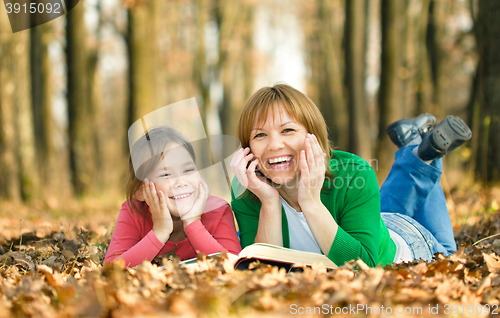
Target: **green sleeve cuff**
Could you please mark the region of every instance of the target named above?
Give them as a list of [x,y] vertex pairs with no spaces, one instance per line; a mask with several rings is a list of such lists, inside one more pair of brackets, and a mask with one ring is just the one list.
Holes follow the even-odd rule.
[[[346,262],[360,258],[369,266],[372,267],[376,266],[376,263],[370,258],[369,258],[367,252],[363,253],[363,249],[361,243],[355,239],[340,227],[338,227],[337,233],[328,254],[328,258],[333,261],[336,265],[341,266],[345,264]],[[364,253],[365,257],[362,257]]]

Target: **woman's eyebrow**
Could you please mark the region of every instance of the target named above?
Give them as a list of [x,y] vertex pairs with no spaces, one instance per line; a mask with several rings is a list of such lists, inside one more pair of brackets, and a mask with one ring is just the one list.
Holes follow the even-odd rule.
[[[280,127],[284,126],[291,123],[291,124],[295,124],[296,123],[292,120],[291,120],[289,121],[288,121],[284,123],[281,124]],[[254,130],[265,130],[262,128],[252,128],[252,132]]]

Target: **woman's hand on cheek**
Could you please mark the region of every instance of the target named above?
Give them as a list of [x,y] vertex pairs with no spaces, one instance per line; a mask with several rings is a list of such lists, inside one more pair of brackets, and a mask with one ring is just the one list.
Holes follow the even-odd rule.
[[247,148],[242,148],[237,151],[231,160],[230,167],[233,172],[240,183],[243,187],[248,188],[248,183],[247,168],[248,164],[254,156],[250,151],[250,147],[245,147]]
[[310,134],[308,134],[305,139],[305,150],[302,150],[300,154],[300,167],[301,175],[298,190],[298,202],[303,212],[309,205],[321,204],[320,195],[323,186],[325,175],[325,162],[324,160],[326,155],[322,150],[315,136]]
[[[245,149],[240,149],[234,156],[230,164],[231,169],[240,183],[240,184],[257,196],[260,200],[262,202],[266,201],[279,200],[279,192],[262,177],[257,176],[255,171],[259,161],[257,158],[250,162],[255,156],[250,152],[250,148],[246,147]],[[251,165],[248,165],[249,161]]]
[[180,216],[183,223],[184,229],[190,224],[195,221],[201,219],[201,216],[204,212],[206,205],[208,199],[210,195],[209,192],[209,188],[206,182],[202,179],[199,185],[198,190],[198,196],[195,200],[190,210]]
[[146,178],[141,188],[146,203],[152,216],[153,226],[153,231],[160,242],[165,243],[167,242],[173,230],[173,223],[171,215],[169,210],[167,206],[167,201],[168,199],[165,194],[161,191],[156,192],[156,188],[153,182],[149,182]]
[[257,166],[260,162],[259,159],[255,159],[255,160],[251,162],[247,170],[246,175],[248,179],[248,189],[258,197],[262,203],[268,202],[272,202],[280,199],[278,190],[271,185],[263,176],[258,176],[255,171]]

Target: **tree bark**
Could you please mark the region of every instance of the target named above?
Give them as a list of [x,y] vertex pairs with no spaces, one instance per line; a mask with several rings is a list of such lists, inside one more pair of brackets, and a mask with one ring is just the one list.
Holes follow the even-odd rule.
[[431,112],[432,98],[432,93],[433,91],[431,77],[431,71],[428,52],[427,51],[426,40],[427,28],[428,24],[430,0],[422,0],[422,6],[421,13],[418,18],[417,27],[418,37],[417,41],[418,59],[416,103],[416,114]]
[[30,29],[30,34],[31,84],[34,131],[36,150],[36,156],[40,179],[44,186],[41,190],[44,197],[50,193],[55,177],[56,169],[53,169],[55,157],[55,148],[53,142],[53,129],[54,123],[52,115],[51,92],[51,73],[48,52],[48,45],[51,39],[50,32],[51,28],[50,24],[45,24]]
[[366,13],[365,15],[366,4],[366,0],[346,0],[345,43],[345,60],[346,64],[345,77],[348,95],[349,129],[349,144],[348,151],[352,152],[368,160],[371,158],[371,146],[369,130],[368,111],[365,101],[364,79],[365,63],[365,27]]
[[477,152],[477,166],[476,171],[480,179],[486,183],[498,183],[500,176],[500,139],[497,137],[500,136],[500,54],[498,54],[500,47],[498,40],[500,37],[500,21],[498,18],[500,14],[500,2],[493,0],[479,0],[478,20],[479,68],[479,93],[480,107],[479,148]]
[[379,114],[378,143],[376,157],[378,161],[379,171],[377,174],[379,181],[384,180],[388,173],[392,164],[394,151],[397,149],[392,143],[385,132],[386,127],[393,122],[402,118],[401,99],[401,81],[398,75],[398,69],[401,65],[400,61],[401,31],[401,22],[400,9],[401,1],[397,0],[381,0],[381,7],[382,31],[381,72],[380,85],[378,98]]
[[95,154],[92,123],[93,119],[91,116],[90,80],[88,77],[88,68],[89,64],[86,43],[86,32],[84,20],[84,7],[82,4],[76,6],[67,13],[66,30],[67,83],[67,100],[68,104],[70,163],[72,184],[76,195],[80,196],[89,193],[92,185],[92,181],[95,177]]
[[32,106],[31,101],[30,59],[30,44],[29,33],[26,31],[24,35],[16,34],[15,37],[20,37],[15,41],[19,41],[16,45],[15,69],[14,76],[16,101],[14,111],[16,117],[15,124],[15,128],[17,135],[17,158],[20,168],[19,174],[21,189],[21,193],[23,201],[31,201],[38,198],[39,185],[38,168],[36,164]]
[[218,9],[216,13],[216,20],[219,31],[219,38],[218,53],[219,57],[217,65],[216,75],[221,82],[223,89],[222,104],[219,113],[221,124],[223,134],[235,134],[238,121],[234,122],[235,113],[232,103],[232,93],[234,89],[233,85],[234,75],[232,61],[232,56],[235,52],[231,52],[231,48],[235,40],[235,35],[236,27],[238,20],[243,18],[241,6],[234,1],[226,0],[218,0]]
[[18,178],[19,166],[16,157],[16,133],[14,126],[15,82],[14,84],[15,73],[14,64],[16,60],[15,56],[15,38],[19,39],[18,34],[13,34],[11,28],[7,14],[5,10],[0,10],[0,103],[0,176],[0,197],[5,199],[16,200],[20,200],[21,196],[20,189],[20,183]]
[[158,42],[156,22],[158,11],[158,1],[154,0],[150,1],[143,0],[134,2],[134,6],[128,9],[128,33],[127,42],[129,58],[129,101],[127,125],[127,130],[130,125],[141,117],[160,107],[166,105],[160,105],[158,99],[159,91],[159,73],[162,71],[158,64]]
[[438,117],[445,117],[437,113],[439,111],[444,108],[443,105],[443,92],[442,94],[443,80],[445,76],[442,70],[442,63],[444,58],[446,58],[445,54],[440,45],[444,42],[446,17],[449,4],[449,2],[443,1],[431,0],[429,7],[428,25],[427,32],[427,49],[429,57],[433,90],[432,102],[433,104],[432,109],[434,114]]
[[2,177],[0,183],[0,196],[8,199],[30,201],[37,198],[39,185],[35,155],[35,149],[31,103],[30,58],[30,44],[29,31],[13,34],[11,30],[6,13],[3,10],[0,14],[0,80],[2,84],[0,88],[0,170]]
[[[311,70],[310,84],[308,88],[308,95],[312,100],[316,102],[324,117],[328,128],[329,139],[336,145],[343,149],[347,149],[348,145],[348,138],[346,132],[348,128],[348,117],[344,93],[344,87],[342,81],[343,77],[341,44],[341,37],[335,37],[336,34],[341,34],[333,23],[337,21],[332,16],[335,9],[339,9],[341,1],[320,0],[313,4],[303,22],[306,40],[306,50],[308,58],[308,63]],[[311,21],[317,21],[312,24]]]

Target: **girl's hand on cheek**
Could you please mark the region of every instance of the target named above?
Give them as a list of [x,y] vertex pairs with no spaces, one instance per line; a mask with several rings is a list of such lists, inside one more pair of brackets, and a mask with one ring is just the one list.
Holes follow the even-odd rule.
[[201,216],[204,212],[208,198],[210,196],[208,184],[202,179],[199,185],[198,190],[198,196],[195,200],[190,210],[180,216],[183,223],[184,228],[193,222],[201,219]]
[[171,215],[169,210],[167,206],[167,201],[168,199],[165,194],[161,191],[156,192],[156,188],[153,182],[149,182],[149,180],[145,179],[141,189],[143,193],[145,201],[149,208],[150,212],[152,216],[153,226],[153,231],[160,242],[165,243],[167,242],[173,230],[173,223]]
[[308,134],[305,139],[305,150],[302,150],[300,154],[300,167],[301,175],[298,192],[298,202],[303,212],[309,205],[321,204],[320,193],[323,186],[325,175],[325,160],[326,155],[322,150],[315,136],[310,134]]

